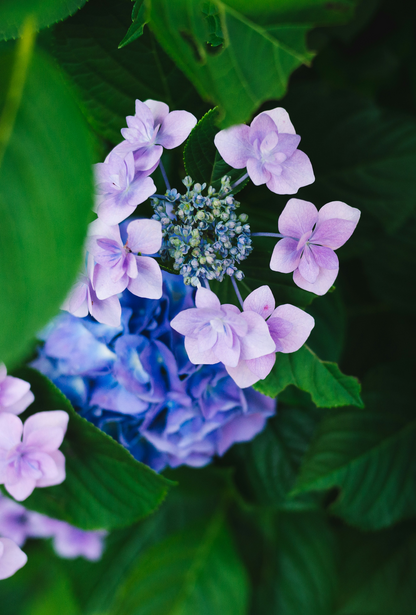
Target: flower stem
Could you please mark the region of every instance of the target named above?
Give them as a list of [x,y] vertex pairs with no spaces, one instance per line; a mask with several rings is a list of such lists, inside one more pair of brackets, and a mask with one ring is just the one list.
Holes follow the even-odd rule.
[[232,190],[248,178],[248,174],[247,171],[244,175],[233,184],[232,183],[231,190]]
[[237,297],[242,309],[243,309],[243,300],[240,292],[237,285],[236,281],[232,275],[231,277],[231,281],[237,296]]
[[169,192],[171,189],[164,166],[161,159],[160,160],[159,165],[166,187],[166,188]]
[[281,238],[286,237],[283,235],[278,233],[262,232],[255,232],[250,234],[252,235],[250,236],[268,237]]

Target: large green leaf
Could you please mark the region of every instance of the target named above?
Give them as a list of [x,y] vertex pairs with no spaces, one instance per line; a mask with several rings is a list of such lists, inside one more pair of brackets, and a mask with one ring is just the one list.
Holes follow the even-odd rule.
[[120,589],[119,595],[112,610],[113,615],[200,615],[211,615],[216,612],[225,615],[244,615],[247,609],[248,589],[247,577],[224,523],[223,514],[217,513],[206,523],[191,527],[171,536],[144,552]]
[[[168,0],[152,0],[150,4],[150,26],[159,42],[196,87],[205,99],[219,105],[225,117],[224,126],[246,121],[263,101],[283,97],[290,74],[303,63],[309,64],[313,54],[306,49],[305,36],[308,28],[303,25],[292,26],[293,22],[280,22],[280,28],[270,31],[238,10],[219,0],[213,0],[210,4],[216,7],[224,38],[224,46],[212,48],[207,42],[211,37],[210,23],[202,9],[204,5],[198,0],[177,0],[173,3]],[[291,25],[289,37],[280,34],[286,25]]]
[[405,366],[388,366],[377,369],[364,383],[364,393],[365,409],[346,408],[328,413],[320,425],[314,442],[306,457],[293,494],[337,488],[340,492],[331,507],[333,513],[343,517],[349,523],[367,529],[377,529],[385,527],[399,520],[416,514],[416,492],[414,488],[416,477],[416,467],[414,453],[416,445],[416,421],[414,413],[415,386],[413,369]]
[[2,324],[0,338],[0,359],[7,364],[20,358],[27,348],[28,341],[57,311],[74,280],[82,258],[82,249],[92,204],[92,156],[89,135],[84,121],[70,92],[55,67],[42,55],[35,54],[30,63],[30,31],[19,43],[17,55],[6,53],[0,56],[1,72],[6,80],[0,87],[0,99],[4,104],[0,125],[0,215],[1,219],[0,236],[0,320]]
[[247,501],[257,505],[289,510],[299,510],[317,508],[317,497],[309,497],[289,498],[288,495],[294,486],[302,459],[310,444],[319,419],[319,415],[316,409],[310,404],[305,407],[294,407],[279,403],[276,416],[268,420],[265,430],[250,442],[239,444],[233,447],[226,459],[235,465],[235,479],[239,490]]
[[339,537],[341,555],[339,572],[340,584],[335,615],[413,615],[416,598],[416,587],[414,581],[414,572],[416,565],[416,535],[414,522],[401,524],[391,529],[373,533],[362,533],[349,528],[343,528]]
[[254,388],[264,394],[275,397],[289,385],[293,384],[300,389],[309,393],[316,406],[324,408],[353,405],[363,408],[363,403],[360,396],[360,385],[356,378],[342,374],[337,364],[320,360],[317,355],[305,344],[301,349],[294,353],[286,354],[276,353],[276,362],[269,376],[255,384]]
[[195,113],[199,107],[193,101],[196,95],[192,86],[161,48],[147,29],[141,37],[126,48],[117,49],[130,23],[131,3],[127,0],[89,0],[85,7],[73,17],[56,27],[54,53],[57,59],[78,87],[83,111],[89,122],[98,133],[115,144],[121,141],[120,129],[126,126],[126,116],[134,114],[134,99],[145,100],[149,98],[164,101],[173,109],[186,109]]
[[306,23],[327,24],[344,22],[351,18],[356,4],[356,0],[338,0],[334,2],[327,2],[327,0],[278,0],[257,0],[255,3],[250,0],[224,0],[225,4],[243,13],[248,17],[259,20],[266,25],[273,23],[287,23],[291,24]]
[[340,254],[354,247],[354,237],[362,235],[361,226],[370,224],[362,241],[368,241],[368,231],[374,230],[374,219],[390,233],[398,229],[416,210],[416,118],[380,108],[370,101],[355,94],[326,90],[316,83],[306,86],[294,87],[282,104],[288,109],[297,132],[302,136],[301,147],[311,159],[316,178],[315,183],[302,189],[302,198],[312,201],[319,208],[328,201],[340,200],[363,211],[363,217],[371,216],[370,220],[360,222],[354,235],[345,248],[340,249]]
[[67,399],[47,378],[35,370],[25,368],[18,371],[17,375],[30,383],[36,400],[30,407],[30,412],[61,409],[66,411],[70,416],[68,430],[61,449],[66,459],[66,480],[60,485],[36,490],[25,502],[25,506],[52,517],[61,519],[86,530],[102,528],[109,529],[128,526],[155,510],[163,500],[172,482],[153,471],[147,466],[135,460],[126,449],[76,413]]
[[33,17],[38,28],[43,28],[66,18],[76,12],[79,8],[85,4],[86,0],[2,0],[0,7],[0,40],[5,40],[18,37],[21,33],[21,29],[28,15]]

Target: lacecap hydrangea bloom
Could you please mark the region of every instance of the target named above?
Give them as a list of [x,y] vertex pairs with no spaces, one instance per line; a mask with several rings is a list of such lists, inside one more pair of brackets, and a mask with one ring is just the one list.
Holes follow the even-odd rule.
[[117,328],[98,323],[89,317],[81,319],[65,313],[57,317],[43,333],[45,343],[32,365],[50,378],[69,398],[82,415],[120,442],[139,460],[159,471],[167,466],[176,467],[182,464],[198,467],[208,464],[215,455],[221,455],[235,442],[249,440],[263,428],[268,417],[274,414],[277,402],[249,388],[242,390],[227,373],[224,365],[193,365],[187,356],[182,337],[173,330],[170,323],[179,312],[193,307],[195,290],[184,284],[181,278],[164,272],[164,286],[162,299],[158,300],[139,298],[125,290],[120,299],[122,308],[121,323]]

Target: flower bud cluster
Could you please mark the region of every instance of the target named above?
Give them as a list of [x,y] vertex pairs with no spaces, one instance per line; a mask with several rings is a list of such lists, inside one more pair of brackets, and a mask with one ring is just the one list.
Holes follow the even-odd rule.
[[163,260],[173,259],[173,268],[183,276],[185,284],[199,287],[202,280],[217,280],[221,282],[226,275],[233,276],[238,280],[242,280],[244,275],[237,265],[252,252],[250,225],[246,223],[249,217],[245,214],[238,215],[236,211],[240,204],[230,193],[230,177],[224,176],[221,181],[221,189],[217,192],[211,185],[207,191],[207,197],[202,194],[207,184],[194,183],[189,176],[182,180],[187,189],[186,195],[179,194],[175,189],[167,191],[164,198],[151,197],[155,213],[152,218],[161,222],[163,238],[160,254]]

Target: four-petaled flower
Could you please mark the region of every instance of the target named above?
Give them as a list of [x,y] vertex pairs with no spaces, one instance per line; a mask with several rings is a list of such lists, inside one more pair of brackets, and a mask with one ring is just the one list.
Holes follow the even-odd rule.
[[197,290],[195,300],[196,308],[187,309],[179,313],[171,322],[172,328],[185,336],[185,347],[191,362],[195,364],[214,364],[221,362],[228,368],[237,366],[240,360],[256,359],[275,350],[275,344],[270,335],[267,325],[262,317],[253,311],[241,313],[236,306],[228,304],[221,304],[217,296],[211,291],[202,287]]
[[174,111],[170,112],[167,104],[149,99],[144,102],[136,99],[135,106],[135,115],[126,117],[128,128],[124,128],[120,131],[125,140],[112,150],[124,156],[127,152],[134,152],[134,157],[136,170],[145,171],[150,174],[158,164],[163,152],[163,148],[172,149],[182,144],[189,135],[197,120],[194,115],[186,111]]
[[127,225],[127,240],[124,246],[121,238],[119,226],[107,226],[99,220],[93,222],[90,226],[90,237],[88,243],[88,250],[94,258],[96,263],[91,276],[92,285],[99,300],[104,300],[122,292],[127,288],[133,294],[140,297],[152,299],[159,299],[162,295],[162,275],[160,267],[154,258],[141,254],[154,254],[160,249],[162,242],[162,228],[159,221],[145,219],[135,219]]
[[215,136],[214,142],[222,158],[232,167],[238,169],[247,168],[247,173],[255,185],[266,184],[271,191],[278,194],[295,194],[300,187],[312,184],[315,178],[308,155],[297,149],[301,138],[296,134],[287,112],[282,108],[277,108],[262,113],[254,118],[250,126],[240,124],[221,131]]
[[275,246],[270,263],[270,268],[275,271],[286,273],[293,272],[293,280],[301,288],[319,295],[325,294],[333,284],[337,276],[339,268],[338,258],[334,251],[347,241],[355,229],[360,217],[360,211],[341,202],[337,201],[327,203],[318,211],[312,203],[294,198],[289,200],[280,217],[278,223],[279,232],[284,236]]
[[255,312],[265,319],[271,336],[276,346],[275,351],[260,357],[248,360],[241,359],[236,367],[227,367],[227,371],[241,388],[245,388],[266,377],[273,368],[276,358],[276,352],[289,353],[297,351],[306,342],[315,323],[314,318],[302,310],[290,304],[279,305],[275,310],[275,300],[269,286],[262,286],[248,295],[243,304],[244,313]]
[[25,499],[31,494],[35,487],[45,487],[62,483],[65,479],[65,457],[58,449],[62,443],[67,427],[69,416],[65,411],[57,410],[56,411],[40,412],[29,417],[24,425],[18,416],[8,413],[0,413],[0,484],[4,484],[5,488],[16,500],[21,501]]

